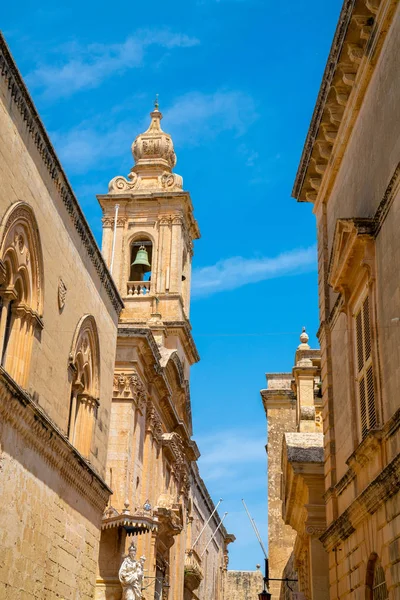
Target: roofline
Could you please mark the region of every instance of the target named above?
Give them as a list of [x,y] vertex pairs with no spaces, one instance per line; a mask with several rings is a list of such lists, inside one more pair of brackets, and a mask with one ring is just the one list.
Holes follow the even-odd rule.
[[[214,513],[213,519],[215,524],[222,523],[221,518],[212,499],[207,487],[202,477],[201,478],[199,467],[197,463],[193,461],[191,464],[192,473],[194,476],[195,482],[198,488],[202,495],[204,503],[205,503],[210,513]],[[225,538],[233,534],[228,534],[228,533],[224,525],[222,524],[219,529],[223,538]]]
[[119,315],[124,305],[115,283],[109,271],[92,232],[69,182],[31,97],[6,42],[2,32],[0,32],[0,74],[8,83],[10,94],[22,118],[26,123],[27,129],[60,196],[71,219],[73,225],[78,234],[115,310]]
[[305,177],[309,164],[316,137],[317,137],[323,113],[338,60],[341,53],[356,0],[344,0],[328,58],[322,79],[317,99],[304,145],[292,192],[292,197],[299,200]]

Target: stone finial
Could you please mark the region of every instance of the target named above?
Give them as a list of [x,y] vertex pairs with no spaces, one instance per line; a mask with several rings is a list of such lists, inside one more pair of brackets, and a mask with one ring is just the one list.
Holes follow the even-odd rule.
[[144,133],[138,135],[134,141],[132,147],[132,151],[135,162],[135,171],[138,172],[140,168],[151,168],[158,167],[162,170],[167,170],[169,173],[176,164],[176,158],[171,137],[161,129],[161,124],[162,114],[159,110],[158,106],[158,97],[156,98],[154,110],[150,113],[151,121],[149,127]]
[[309,349],[310,347],[308,344],[309,337],[307,333],[306,334],[306,329],[304,326],[302,329],[302,332],[300,336],[300,345],[297,347],[300,349]]
[[183,186],[182,177],[172,172],[176,164],[176,156],[171,136],[162,130],[160,123],[163,116],[159,110],[158,93],[154,105],[154,110],[150,113],[151,121],[147,130],[136,137],[131,148],[135,164],[126,178],[122,176],[114,177],[109,183],[108,194],[142,194],[148,191],[154,192],[156,190],[160,192],[181,191]]

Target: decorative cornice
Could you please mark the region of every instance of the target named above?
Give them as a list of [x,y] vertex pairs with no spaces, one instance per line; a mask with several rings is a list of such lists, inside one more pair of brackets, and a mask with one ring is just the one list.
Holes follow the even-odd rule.
[[355,266],[359,267],[361,260],[354,261],[354,256],[361,256],[365,265],[371,258],[369,255],[370,249],[368,245],[371,243],[374,237],[375,224],[373,219],[365,218],[347,218],[345,219],[338,219],[336,223],[327,275],[328,284],[337,292],[341,292]]
[[345,0],[343,5],[309,129],[291,195],[299,201],[315,202],[321,193],[325,194],[327,174],[334,177],[344,153],[344,147],[348,140],[371,77],[371,66],[376,63],[397,4],[397,0]]
[[296,404],[296,397],[292,390],[286,389],[264,389],[260,391],[265,411],[267,412],[272,409],[294,409]]
[[344,42],[349,25],[356,0],[345,0],[341,12],[330,51],[328,58],[310,125],[302,153],[292,192],[292,196],[299,200],[305,178],[319,130],[325,106],[331,86],[333,78],[335,74],[339,58],[342,51]]
[[356,529],[359,524],[367,517],[375,513],[381,505],[388,501],[393,495],[399,492],[400,488],[400,454],[398,454],[351,504],[327,529],[320,539],[327,551],[329,551],[340,543],[347,539]]
[[5,41],[0,32],[0,73],[8,88],[11,98],[25,123],[28,131],[47,170],[78,234],[115,310],[119,315],[124,305],[116,286],[110,274],[93,235],[70,185],[36,109]]
[[151,329],[131,326],[124,323],[118,325],[118,336],[122,338],[139,337],[144,338],[147,342],[152,351],[154,358],[156,362],[160,367],[161,355],[155,339]]
[[191,331],[191,326],[189,320],[175,321],[167,321],[163,320],[164,326],[168,329],[176,328],[183,331],[187,339],[188,344],[192,357],[193,364],[194,363],[198,362],[200,359]]
[[1,420],[11,425],[24,439],[24,443],[38,453],[41,458],[63,478],[69,486],[73,488],[98,511],[102,514],[112,491],[89,463],[72,445],[65,436],[45,413],[41,407],[32,400],[28,394],[17,385],[4,369],[0,366],[0,412]]
[[374,234],[376,238],[388,214],[394,200],[397,194],[400,184],[400,161],[396,167],[388,185],[386,189],[383,197],[374,216],[375,227]]

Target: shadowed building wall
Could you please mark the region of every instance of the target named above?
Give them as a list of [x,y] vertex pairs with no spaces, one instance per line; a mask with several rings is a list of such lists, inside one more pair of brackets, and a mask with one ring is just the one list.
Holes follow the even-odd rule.
[[318,254],[321,367],[324,438],[324,497],[326,504],[326,528],[320,537],[329,555],[330,598],[342,598],[396,600],[400,593],[399,511],[400,501],[400,426],[399,392],[400,386],[399,270],[400,258],[399,228],[400,224],[400,6],[395,0],[357,0],[343,5],[298,171],[293,192],[295,199],[312,203],[317,222]]

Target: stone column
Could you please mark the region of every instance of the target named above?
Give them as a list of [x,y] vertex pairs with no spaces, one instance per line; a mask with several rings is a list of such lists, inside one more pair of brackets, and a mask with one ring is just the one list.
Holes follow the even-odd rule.
[[[323,529],[315,528],[309,538],[309,546],[310,568],[311,577],[310,578],[310,584],[311,600],[326,600],[329,596],[329,572],[328,555],[322,544],[318,538],[318,536],[322,534]],[[312,528],[308,528],[310,532]]]
[[3,297],[3,304],[1,308],[0,327],[0,361],[3,354],[5,338],[8,309],[10,301],[11,299]]
[[182,288],[182,279],[183,269],[182,260],[183,256],[182,243],[182,219],[179,215],[173,218],[171,229],[171,237],[170,260],[170,292],[180,293]]
[[156,277],[157,285],[157,293],[164,293],[169,288],[170,272],[170,264],[169,260],[170,246],[170,219],[166,217],[162,217],[159,221],[158,251],[157,256],[158,256]]

